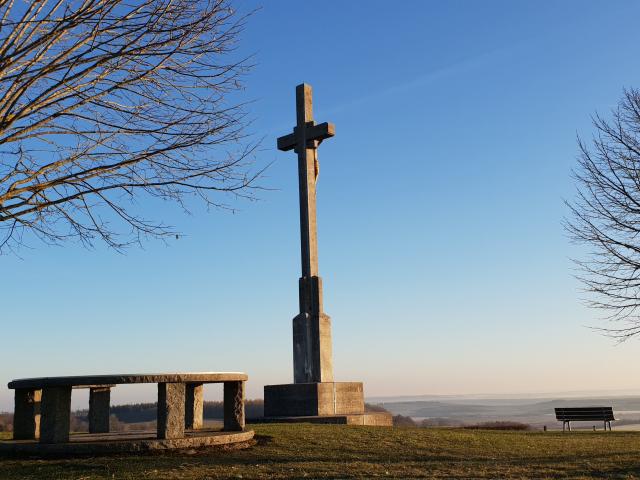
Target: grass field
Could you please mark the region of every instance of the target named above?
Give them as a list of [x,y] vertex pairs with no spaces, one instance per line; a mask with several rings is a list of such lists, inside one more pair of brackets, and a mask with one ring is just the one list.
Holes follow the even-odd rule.
[[575,432],[570,434],[533,432],[513,432],[480,430],[354,427],[326,425],[254,425],[257,436],[256,444],[245,450],[212,450],[175,452],[163,455],[119,456],[73,459],[38,460],[28,459],[0,459],[0,479],[179,479],[250,478],[342,478],[349,477],[534,478],[640,478],[640,432]]

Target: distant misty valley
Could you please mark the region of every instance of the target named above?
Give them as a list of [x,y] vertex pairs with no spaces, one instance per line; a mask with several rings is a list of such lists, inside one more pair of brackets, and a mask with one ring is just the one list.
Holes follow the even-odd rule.
[[[417,424],[424,426],[463,426],[501,422],[515,422],[528,425],[534,429],[543,429],[544,425],[549,429],[561,429],[563,425],[555,419],[554,408],[567,407],[612,406],[617,420],[613,424],[613,429],[640,430],[640,395],[627,395],[623,396],[602,396],[567,398],[473,398],[461,396],[434,397],[412,400],[406,399],[369,399],[375,404],[383,407],[397,416],[409,417]],[[587,422],[575,423],[575,428],[592,429],[594,425]],[[602,428],[602,424],[594,424],[598,428]]]

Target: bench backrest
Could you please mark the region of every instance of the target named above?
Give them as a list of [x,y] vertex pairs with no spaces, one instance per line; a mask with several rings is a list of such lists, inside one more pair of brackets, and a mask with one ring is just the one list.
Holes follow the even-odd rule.
[[606,421],[615,420],[613,413],[613,407],[603,407],[584,407],[562,408],[555,408],[556,419],[560,421],[593,421],[597,420]]

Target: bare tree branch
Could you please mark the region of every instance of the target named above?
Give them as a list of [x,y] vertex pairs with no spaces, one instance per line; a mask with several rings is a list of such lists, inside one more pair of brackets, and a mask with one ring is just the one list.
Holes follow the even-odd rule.
[[246,137],[246,105],[237,100],[243,76],[249,68],[247,59],[234,60],[236,44],[246,18],[237,16],[228,0],[43,0],[0,2],[0,253],[21,244],[27,231],[53,244],[73,237],[90,246],[96,238],[117,249],[144,236],[163,236],[172,233],[168,227],[145,219],[133,212],[136,198],[143,195],[174,201],[184,207],[185,196],[195,195],[211,206],[226,207],[225,196],[252,197],[260,171],[253,170],[252,157],[255,147]]
[[579,277],[589,295],[588,305],[608,312],[607,319],[613,322],[619,322],[619,326],[600,329],[621,341],[640,334],[640,92],[635,89],[626,90],[610,121],[595,115],[593,122],[596,132],[590,145],[578,139],[580,154],[574,176],[577,183],[576,200],[567,203],[573,216],[565,226],[573,240],[590,248],[587,259],[575,261],[582,272]]

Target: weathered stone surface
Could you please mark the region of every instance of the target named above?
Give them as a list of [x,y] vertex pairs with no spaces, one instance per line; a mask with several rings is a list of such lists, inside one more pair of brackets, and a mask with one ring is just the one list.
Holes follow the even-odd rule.
[[15,401],[14,405],[13,438],[17,440],[26,440],[39,438],[40,432],[41,390],[27,389],[16,389],[14,397]]
[[317,388],[315,383],[297,383],[296,384],[274,385],[266,385],[264,388],[264,417],[297,416],[309,416],[318,415],[318,409]]
[[201,429],[203,426],[203,393],[204,389],[202,384],[196,384],[191,383],[186,384],[185,403],[185,429]]
[[245,410],[244,405],[245,393],[244,382],[224,382],[224,431],[242,431],[245,426]]
[[393,426],[393,418],[391,413],[383,412],[368,412],[363,415],[363,421],[362,425],[377,426]]
[[316,313],[323,313],[323,289],[321,277],[317,276],[311,277],[303,277],[299,278],[299,312]]
[[322,383],[305,383],[264,386],[265,417],[311,416],[345,414],[364,414],[364,400],[362,382],[324,382]]
[[69,441],[71,393],[72,389],[69,385],[68,387],[45,387],[42,392],[41,407],[41,422],[40,443],[63,443]]
[[246,443],[247,447],[251,445],[251,441],[254,436],[254,431],[233,432],[201,431],[191,433],[184,438],[174,439],[154,439],[154,433],[147,432],[99,434],[74,434],[70,439],[70,443],[56,444],[40,444],[35,442],[15,441],[0,441],[0,453],[15,455],[63,456],[72,455],[92,455],[116,453],[159,451],[175,449],[197,448]]
[[183,438],[185,434],[185,383],[172,383],[160,382],[158,386],[157,425],[157,439],[168,439]]
[[109,432],[110,409],[110,398],[111,388],[107,387],[95,387],[90,388],[89,401],[89,433],[105,433]]
[[362,382],[334,382],[333,384],[335,407],[335,414],[359,414],[364,412],[364,395]]
[[294,383],[333,382],[331,326],[330,316],[324,314],[299,313],[293,320],[294,370]]
[[100,386],[120,384],[153,383],[221,383],[227,381],[245,381],[249,378],[245,373],[235,372],[197,372],[193,373],[166,373],[102,375],[80,376],[42,377],[37,378],[17,379],[10,382],[7,387],[11,389],[24,388],[40,388],[48,386]]
[[332,415],[314,416],[266,417],[253,420],[250,423],[305,423],[328,424],[360,425],[375,426],[393,426],[393,419],[391,414],[386,412],[365,412],[367,413],[355,414]]

